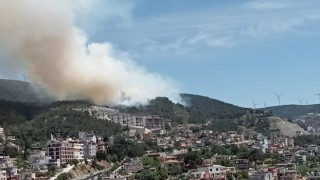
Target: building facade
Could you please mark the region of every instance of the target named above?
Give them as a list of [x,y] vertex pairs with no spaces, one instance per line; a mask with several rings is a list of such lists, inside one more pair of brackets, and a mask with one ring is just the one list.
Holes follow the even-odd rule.
[[84,144],[76,141],[51,141],[47,146],[46,152],[46,156],[50,156],[52,160],[57,160],[59,159],[61,164],[64,164],[74,159],[76,159],[80,161],[83,161],[84,159]]

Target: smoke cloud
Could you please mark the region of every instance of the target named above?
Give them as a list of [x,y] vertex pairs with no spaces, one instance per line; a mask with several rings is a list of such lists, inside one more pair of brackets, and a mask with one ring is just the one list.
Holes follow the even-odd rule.
[[81,98],[87,98],[98,104],[103,104],[114,105],[121,104],[126,105],[145,104],[150,99],[160,96],[165,96],[174,101],[179,101],[178,90],[170,80],[157,74],[151,73],[139,66],[134,62],[126,58],[117,58],[110,43],[89,43],[83,30],[75,26],[75,3],[80,1],[64,0],[45,1],[41,0],[0,0],[0,51],[5,53],[7,57],[11,57],[5,61],[12,66],[23,67],[33,82],[41,85],[47,88],[59,99]]

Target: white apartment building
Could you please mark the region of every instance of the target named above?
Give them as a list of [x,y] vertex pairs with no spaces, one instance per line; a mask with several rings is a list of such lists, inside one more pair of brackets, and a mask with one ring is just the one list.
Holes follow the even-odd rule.
[[91,159],[96,156],[97,150],[97,144],[93,142],[85,142],[84,145],[84,159]]

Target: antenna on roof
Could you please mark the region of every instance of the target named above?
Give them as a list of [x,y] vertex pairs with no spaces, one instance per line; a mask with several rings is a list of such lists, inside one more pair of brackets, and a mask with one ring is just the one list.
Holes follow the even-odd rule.
[[275,94],[277,97],[277,99],[280,107],[281,104],[281,97],[284,96],[276,93]]
[[264,109],[265,107],[266,109],[267,105],[264,101]]

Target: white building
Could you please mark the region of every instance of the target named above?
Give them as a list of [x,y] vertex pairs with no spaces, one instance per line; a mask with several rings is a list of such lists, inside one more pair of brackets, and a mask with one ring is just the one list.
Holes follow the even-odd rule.
[[73,158],[79,160],[79,161],[83,161],[84,159],[84,145],[83,143],[73,142],[72,141],[73,151]]
[[215,179],[225,179],[226,177],[226,171],[227,173],[226,167],[219,165],[212,165],[214,166],[204,167],[200,167],[195,171],[190,173],[190,180],[195,180],[204,178]]
[[254,173],[249,175],[249,180],[274,180],[274,177],[273,177],[271,172],[256,172]]
[[93,142],[84,142],[84,159],[93,159],[91,158],[96,157],[97,151],[97,144]]
[[5,137],[4,128],[0,127],[0,138],[5,139]]

